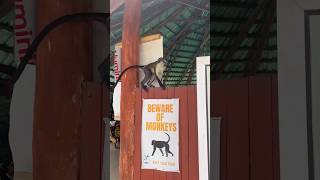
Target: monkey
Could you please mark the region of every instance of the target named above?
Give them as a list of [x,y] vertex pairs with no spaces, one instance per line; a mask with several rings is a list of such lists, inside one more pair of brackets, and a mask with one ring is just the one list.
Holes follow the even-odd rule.
[[171,152],[169,148],[170,148],[169,144],[170,138],[169,134],[165,133],[168,137],[168,141],[160,141],[152,140],[151,146],[152,144],[153,146],[153,152],[151,156],[153,156],[156,150],[157,147],[161,152],[163,157],[164,155],[164,154],[162,150],[162,148],[165,148],[166,156],[167,157],[168,157],[168,153],[172,155],[173,156],[174,156],[172,152]]
[[164,89],[165,89],[165,87],[164,83],[159,79],[162,78],[164,71],[166,70],[167,62],[164,58],[160,57],[159,59],[154,62],[150,63],[146,65],[134,65],[130,66],[123,70],[118,79],[114,85],[114,87],[116,86],[121,79],[123,75],[127,70],[132,69],[134,68],[143,70],[144,76],[143,80],[141,82],[141,87],[146,90],[148,90],[147,87],[152,87],[152,83],[156,80],[161,88]]

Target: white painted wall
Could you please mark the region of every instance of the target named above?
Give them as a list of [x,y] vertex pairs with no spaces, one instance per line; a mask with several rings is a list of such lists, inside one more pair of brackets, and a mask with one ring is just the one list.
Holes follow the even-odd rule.
[[320,9],[320,0],[278,0],[277,12],[278,14],[277,20],[278,26],[278,77],[279,109],[280,146],[280,162],[281,180],[308,180],[308,164],[307,141],[306,98],[305,53],[305,33],[304,10],[316,9]]
[[17,82],[15,86],[11,103],[10,116],[10,142],[12,150],[14,163],[15,163],[15,171],[32,172],[32,145],[33,123],[33,107],[34,103],[35,83],[35,65],[27,65],[27,66],[21,77]]

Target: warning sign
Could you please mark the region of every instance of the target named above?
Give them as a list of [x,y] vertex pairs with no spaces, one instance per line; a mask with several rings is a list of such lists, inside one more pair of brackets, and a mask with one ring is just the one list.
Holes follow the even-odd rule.
[[153,169],[162,171],[173,172],[179,172],[179,99],[143,99],[142,116],[142,135],[141,139],[142,165],[141,169]]

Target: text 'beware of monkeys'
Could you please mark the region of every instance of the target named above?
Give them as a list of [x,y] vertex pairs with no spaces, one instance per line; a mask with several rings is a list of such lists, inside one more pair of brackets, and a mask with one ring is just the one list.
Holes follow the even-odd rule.
[[141,141],[142,169],[152,169],[171,172],[179,172],[179,99],[143,99],[142,116],[142,134]]

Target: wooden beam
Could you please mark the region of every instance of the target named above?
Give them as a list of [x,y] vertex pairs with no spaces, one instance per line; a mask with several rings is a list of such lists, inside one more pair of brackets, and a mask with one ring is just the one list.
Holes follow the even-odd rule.
[[[245,63],[249,61],[250,61],[251,58],[245,58],[243,59],[233,59],[228,63]],[[259,61],[262,62],[268,63],[273,63],[277,62],[277,58],[263,58]],[[215,59],[217,58],[213,59],[212,64],[212,65],[215,64],[223,63],[224,59]]]
[[0,64],[0,72],[10,75],[16,70],[16,68],[8,65]]
[[[247,18],[241,18],[227,17],[223,17],[213,16],[212,19],[213,19],[213,23],[230,23],[243,24],[247,22]],[[261,19],[257,19],[253,24],[263,24],[264,22],[265,21]]]
[[[134,147],[134,131],[135,113],[135,109],[136,89],[138,85],[138,76],[137,71],[129,71],[122,77],[121,98],[121,109],[120,113],[121,119],[121,132],[120,165],[120,180],[133,180],[134,176],[134,153],[141,153],[139,152],[135,152]],[[122,70],[132,65],[139,63],[140,28],[141,16],[141,0],[129,0],[125,2],[125,7],[123,21],[123,31],[122,40],[123,44],[122,53]]]
[[210,1],[210,5],[213,7],[224,7],[241,8],[254,8],[258,5],[257,4],[256,2],[242,2],[228,1],[230,0],[226,1],[227,0],[222,1],[212,0],[214,1]]
[[[217,51],[228,51],[233,47],[231,46],[223,46],[225,47],[217,46],[211,46],[211,49]],[[258,50],[258,48],[254,46],[241,46],[243,47],[238,47],[237,50],[244,51],[251,50],[249,51],[254,50]],[[263,48],[265,50],[271,51],[273,50],[277,50],[277,46],[276,45],[272,45],[274,46],[271,46]]]
[[[159,15],[165,11],[166,10],[172,7],[172,3],[168,2],[164,2],[160,4],[158,4],[156,5],[148,8],[142,11],[142,15],[141,15],[143,22],[140,24],[146,24],[155,19],[159,17]],[[118,18],[120,19],[112,20],[111,23],[111,31],[113,31],[118,28],[120,28],[122,27],[122,23],[123,17]],[[147,17],[148,18],[143,18],[143,17]],[[151,17],[150,15],[151,13]]]
[[120,7],[124,4],[124,0],[110,0],[110,14],[111,14]]
[[247,68],[247,74],[249,75],[253,75],[256,73],[257,69],[257,67],[262,58],[262,53],[264,48],[267,43],[269,32],[270,34],[270,28],[272,24],[273,19],[275,18],[276,10],[276,2],[275,0],[271,0],[269,7],[266,11],[267,13],[266,19],[267,19],[265,24],[263,25],[260,33],[261,35],[261,37],[257,40],[256,45],[255,44],[257,50],[256,51],[255,50],[251,59],[248,63]]
[[242,42],[246,37],[250,29],[254,23],[256,19],[261,12],[266,6],[268,2],[268,0],[261,0],[263,1],[259,4],[259,8],[258,6],[249,17],[246,23],[241,25],[240,30],[240,32],[238,36],[234,42],[232,46],[229,50],[226,56],[224,63],[219,65],[216,72],[214,73],[213,78],[214,79],[218,79],[221,73],[232,58],[234,54],[238,49]]
[[160,23],[153,27],[147,32],[144,34],[153,34],[158,32],[161,27],[169,22],[173,21],[183,10],[186,10],[182,7],[179,7],[176,11],[172,12],[166,19],[160,22]]
[[1,23],[0,21],[0,30],[3,30],[1,29],[8,31],[9,32],[13,32],[14,31],[13,27],[8,24],[4,23]]
[[[47,36],[37,50],[36,87],[33,134],[33,180],[82,180],[81,176],[80,167],[81,163],[88,163],[81,160],[81,131],[82,103],[81,105],[82,88],[83,82],[92,80],[92,30],[92,26],[88,23],[68,23],[61,26]],[[55,19],[64,15],[79,12],[88,12],[90,8],[89,4],[91,0],[54,0],[40,0],[35,3],[37,8],[35,8],[36,14],[36,32],[40,32],[44,26]],[[92,171],[88,168],[86,173]],[[42,154],[46,154],[45,158]]]
[[[209,11],[209,8],[205,6],[201,6],[200,4],[196,3],[194,2],[196,1],[181,0],[170,0],[173,2],[184,5],[185,6],[190,7],[197,10],[205,11]],[[205,1],[207,0],[203,0]]]
[[[236,37],[239,33],[240,32],[213,32],[215,31],[211,32],[212,33],[212,37],[215,38],[232,38]],[[260,33],[249,33],[247,36],[247,38],[257,38],[261,36]],[[269,38],[277,36],[277,32],[275,31],[276,32],[269,33],[268,36]]]
[[[181,81],[182,81],[184,77],[185,77],[188,72],[189,74],[189,78],[188,76],[187,82],[191,81],[192,75],[194,74],[193,72],[195,69],[196,61],[196,57],[199,56],[200,53],[207,42],[209,41],[210,37],[210,26],[206,26],[206,27],[202,40],[202,42],[197,51],[194,55],[191,61],[188,65],[183,74],[181,75],[180,80]],[[180,82],[178,82],[178,85],[180,85]]]
[[0,19],[6,15],[12,10],[13,10],[14,6],[14,0],[1,0],[0,3]]
[[14,52],[14,48],[6,45],[4,44],[0,44],[0,51],[2,51],[8,53],[13,53]]

